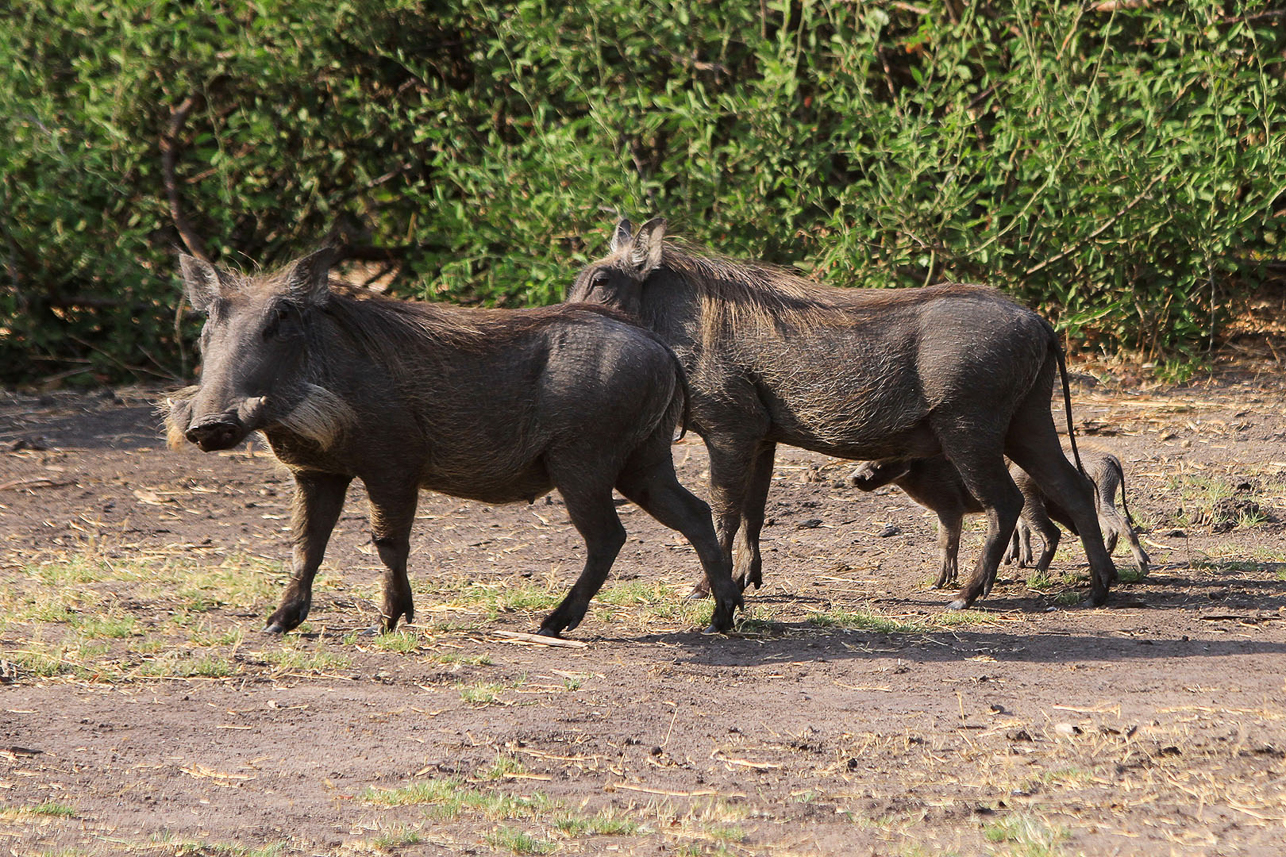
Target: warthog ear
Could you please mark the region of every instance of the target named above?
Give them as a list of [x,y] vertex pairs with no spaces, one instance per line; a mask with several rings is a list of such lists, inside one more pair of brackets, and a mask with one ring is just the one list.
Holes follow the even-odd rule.
[[667,223],[665,217],[655,217],[641,226],[633,238],[630,260],[637,268],[641,276],[646,277],[661,264],[665,232]]
[[180,254],[180,266],[187,299],[198,312],[207,313],[214,300],[229,289],[223,274],[208,262],[186,254]]
[[610,245],[610,251],[614,253],[618,252],[628,244],[631,238],[633,228],[631,222],[626,218],[621,218],[617,223],[615,227]]
[[329,272],[339,256],[338,247],[327,246],[293,263],[287,278],[287,289],[291,297],[302,304],[323,305],[329,297]]

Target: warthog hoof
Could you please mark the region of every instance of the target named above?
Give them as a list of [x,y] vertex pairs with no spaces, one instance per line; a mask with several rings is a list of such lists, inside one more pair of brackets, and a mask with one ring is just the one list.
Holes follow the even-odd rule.
[[290,629],[286,627],[279,621],[274,621],[263,628],[263,632],[267,634],[279,635],[283,635]]
[[962,598],[957,598],[947,604],[947,610],[957,611],[965,609],[970,606],[970,602]]
[[564,603],[546,618],[538,630],[537,634],[556,638],[560,636],[562,632],[574,630],[581,623],[586,611],[585,607],[568,606]]
[[733,627],[736,610],[740,608],[744,609],[744,601],[740,592],[736,592],[731,598],[720,598],[717,603],[713,612],[710,625],[703,633],[709,634],[724,633],[728,631]]
[[1105,606],[1108,599],[1108,593],[1106,589],[1100,592],[1092,591],[1088,598],[1081,602],[1081,606],[1089,608],[1096,608]]
[[539,636],[543,636],[557,639],[561,639],[561,636],[559,632],[553,629],[542,626],[542,627],[537,630],[536,634]]

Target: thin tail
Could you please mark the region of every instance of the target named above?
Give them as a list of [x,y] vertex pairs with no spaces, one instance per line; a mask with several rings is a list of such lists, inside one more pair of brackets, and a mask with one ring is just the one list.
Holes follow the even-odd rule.
[[666,346],[674,363],[683,396],[683,407],[679,423],[680,431],[676,441],[681,440],[685,437],[691,410],[691,389],[684,369],[676,354]]
[[1072,410],[1070,399],[1070,389],[1068,375],[1063,350],[1056,333],[1053,333],[1051,326],[1052,341],[1062,381],[1062,386],[1067,426],[1067,431],[1074,460],[1078,471],[1088,479],[1089,477],[1082,463],[1076,443]]
[[1125,475],[1120,461],[1115,456],[1111,456],[1110,463],[1116,468],[1119,479],[1120,491],[1122,504],[1127,524],[1132,528],[1136,528],[1135,522],[1128,508],[1126,487],[1125,482]]

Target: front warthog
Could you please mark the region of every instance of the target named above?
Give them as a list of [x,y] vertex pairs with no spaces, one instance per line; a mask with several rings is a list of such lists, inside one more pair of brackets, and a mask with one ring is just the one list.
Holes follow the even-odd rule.
[[[907,460],[947,455],[988,515],[987,541],[971,578],[950,605],[960,609],[976,600],[996,571],[1024,501],[1008,472],[1005,455],[1019,463],[1048,495],[1061,497],[1081,536],[1093,571],[1091,603],[1103,604],[1116,573],[1097,525],[1092,485],[1062,454],[1050,407],[1054,378],[1062,369],[1062,354],[1055,331],[1045,320],[991,289],[957,283],[916,289],[852,290],[826,287],[772,267],[704,255],[664,242],[665,220],[657,217],[634,232],[628,220],[617,223],[609,255],[580,271],[568,293],[568,302],[597,302],[621,309],[661,336],[681,358],[693,391],[688,425],[703,437],[709,450],[711,502],[721,545],[727,555],[744,517],[744,543],[737,557],[737,575],[744,583],[761,583],[760,535],[777,442],[845,458]],[[1071,418],[1064,369],[1064,403]]]
[[[939,588],[956,583],[959,545],[964,515],[983,512],[981,504],[971,495],[954,466],[941,455],[930,459],[904,462],[866,462],[853,471],[849,480],[857,488],[868,492],[890,483],[895,484],[917,503],[937,514],[941,569],[933,588]],[[1033,567],[1040,573],[1047,571],[1056,551],[1061,535],[1055,520],[1076,534],[1074,522],[1059,502],[1045,495],[1031,477],[1015,465],[1011,465],[1010,473],[1024,498],[1024,504],[1004,562],[1017,561],[1019,567],[1033,566],[1032,531],[1039,533],[1045,547]],[[1084,452],[1083,463],[1095,486],[1098,521],[1106,539],[1105,547],[1111,554],[1121,535],[1125,536],[1141,574],[1147,575],[1149,561],[1132,526],[1125,497],[1124,474],[1119,459],[1109,452],[1092,450]],[[1114,506],[1118,487],[1121,493],[1124,516]]]
[[405,563],[420,488],[491,503],[531,501],[556,487],[588,549],[584,570],[565,599],[539,629],[549,636],[577,627],[627,537],[614,508],[613,488],[688,539],[696,550],[717,600],[711,627],[726,631],[742,599],[715,534],[707,505],[677,483],[669,446],[685,405],[684,379],[673,354],[657,338],[606,311],[565,306],[527,310],[474,309],[382,299],[357,300],[329,287],[333,251],[323,249],[272,276],[243,276],[183,255],[182,272],[190,303],[209,316],[200,339],[203,361],[200,385],[184,391],[169,404],[167,422],[172,446],[188,440],[207,451],[230,448],[258,430],[294,476],[292,580],[266,629],[282,633],[299,625],[309,613],[313,580],[352,478],[363,480],[369,496],[372,538],[385,569],[381,615],[385,631],[414,616]]

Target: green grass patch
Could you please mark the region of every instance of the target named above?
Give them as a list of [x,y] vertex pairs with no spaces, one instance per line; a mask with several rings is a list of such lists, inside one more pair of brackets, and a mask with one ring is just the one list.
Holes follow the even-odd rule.
[[1082,596],[1076,590],[1067,590],[1054,595],[1052,600],[1056,605],[1063,606],[1072,606],[1078,603],[1082,600]]
[[[734,622],[734,633],[752,636],[760,635],[769,636],[782,633],[783,629],[780,623],[773,621],[771,609],[761,605],[752,603],[736,615]],[[713,613],[711,609],[711,618]]]
[[179,857],[280,857],[287,845],[283,842],[271,843],[256,847],[250,847],[239,845],[195,840],[181,839],[169,832],[152,837],[157,846],[165,847],[166,856]]
[[371,840],[371,844],[378,850],[385,851],[421,843],[424,839],[416,829],[399,827],[380,834]]
[[628,836],[640,832],[641,826],[634,821],[608,813],[600,813],[591,817],[572,815],[560,815],[554,819],[553,826],[565,835],[572,838],[595,836]]
[[73,620],[73,627],[83,637],[92,639],[97,638],[123,639],[134,635],[137,631],[137,622],[134,616],[114,614],[100,616],[91,615]]
[[54,801],[46,801],[36,805],[24,807],[6,807],[0,810],[0,815],[9,817],[28,816],[34,816],[54,818],[73,818],[76,814],[75,808],[68,804]]
[[1146,579],[1146,575],[1141,572],[1134,564],[1126,565],[1117,564],[1118,579],[1119,583],[1126,584],[1132,584],[1140,582]]
[[358,798],[367,804],[386,807],[397,807],[417,805],[440,805],[455,801],[461,803],[462,785],[461,780],[451,779],[438,779],[414,783],[407,786],[391,789],[367,787],[358,794]]
[[479,707],[503,703],[499,695],[502,691],[514,689],[525,684],[525,677],[511,682],[483,682],[457,685],[461,700],[467,704]]
[[92,560],[87,555],[75,555],[67,560],[41,564],[29,567],[28,573],[43,584],[51,587],[60,588],[98,582],[110,577],[111,567],[103,563]]
[[462,655],[457,653],[450,652],[446,653],[436,653],[430,656],[428,660],[445,665],[482,666],[493,666],[494,660],[489,654],[475,655]]
[[1047,771],[1041,774],[1040,781],[1048,785],[1069,786],[1083,786],[1091,784],[1095,778],[1093,772],[1087,769],[1071,767],[1073,768],[1063,768]]
[[515,775],[527,773],[527,769],[523,763],[512,755],[498,754],[494,763],[484,774],[485,778],[493,780],[501,780]]
[[984,624],[994,620],[985,612],[974,609],[966,609],[957,611],[953,610],[941,612],[930,617],[929,621],[932,626],[949,628],[954,627]]
[[378,635],[375,639],[375,645],[382,650],[404,654],[408,654],[417,650],[423,640],[418,633],[402,629]]
[[545,840],[539,839],[528,833],[519,829],[501,825],[486,835],[485,839],[492,847],[502,850],[506,850],[514,854],[543,854],[548,853],[554,849],[554,844]]
[[188,639],[194,645],[204,647],[238,647],[244,640],[244,628],[239,625],[223,628],[217,627],[207,620],[202,620],[196,627],[188,632]]
[[1004,846],[1004,852],[1019,857],[1053,857],[1061,852],[1061,843],[1069,837],[1065,828],[1050,825],[1039,819],[1021,815],[1009,815],[985,825],[981,831],[988,842]]
[[853,611],[831,610],[811,613],[805,618],[808,623],[818,627],[873,631],[883,633],[919,633],[929,630],[924,622],[905,622],[863,610]]
[[164,651],[158,656],[147,659],[136,670],[137,676],[147,678],[223,678],[233,675],[236,671],[234,664],[229,660],[208,655],[196,657],[177,651]]
[[72,676],[91,681],[113,681],[119,679],[120,668],[117,662],[103,658],[110,649],[106,643],[82,640],[69,635],[60,644],[51,644],[29,639],[21,648],[12,649],[5,656],[18,666],[19,670],[38,677],[47,678],[62,676]]
[[[264,660],[273,665],[280,671],[325,673],[349,668],[352,662],[351,658],[343,654],[329,651],[319,641],[313,649],[287,647],[258,653]],[[288,639],[292,642],[302,642],[302,638],[296,636]]]
[[459,778],[445,778],[417,782],[394,789],[367,787],[358,794],[358,799],[369,805],[382,807],[429,806],[436,808],[435,816],[443,820],[453,819],[463,811],[475,812],[493,820],[536,818],[552,809],[551,801],[539,792],[522,798],[470,788]]
[[596,595],[596,599],[602,603],[620,607],[651,607],[662,604],[667,604],[680,600],[671,588],[659,583],[636,580],[630,580],[606,587]]
[[1197,570],[1216,572],[1233,572],[1240,573],[1255,572],[1261,569],[1264,564],[1254,560],[1238,559],[1198,558],[1192,562],[1192,567]]

